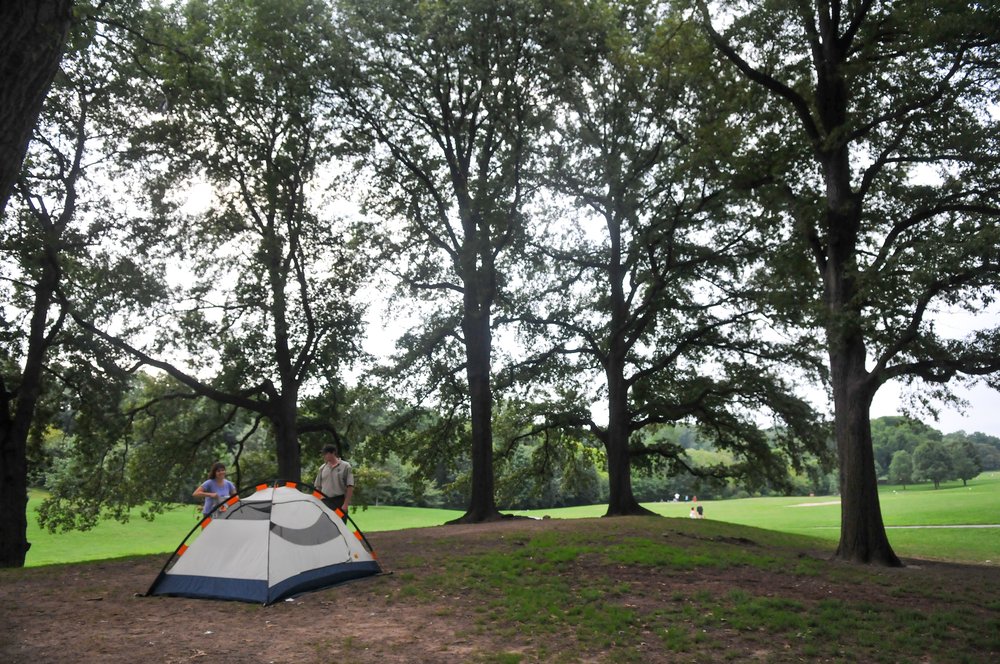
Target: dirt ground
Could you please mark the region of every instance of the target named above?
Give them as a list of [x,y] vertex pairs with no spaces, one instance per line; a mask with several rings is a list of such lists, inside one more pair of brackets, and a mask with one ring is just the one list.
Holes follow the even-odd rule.
[[[484,633],[469,629],[479,588],[463,589],[462,595],[407,601],[399,589],[410,579],[435,572],[435,556],[413,554],[423,550],[471,550],[510,544],[512,534],[564,528],[559,522],[519,521],[470,526],[450,526],[368,534],[387,574],[304,595],[269,607],[233,602],[142,596],[166,559],[155,557],[17,570],[0,570],[0,663],[9,664],[36,662],[168,663],[195,662],[229,663],[342,662],[478,662],[505,661],[495,653],[520,653],[525,661],[536,661],[530,635]],[[618,580],[642,590],[622,601],[637,604],[665,601],[666,594],[649,593],[649,589],[683,582],[685,592],[723,593],[737,587],[794,597],[833,598],[848,591],[825,578],[775,574],[750,566],[658,577],[623,565],[617,569]],[[910,567],[915,573],[949,577],[943,583],[975,588],[985,570],[968,566],[928,563]],[[685,661],[640,644],[631,656],[639,661]],[[754,661],[789,660],[746,651],[736,633],[731,644]],[[871,584],[872,602],[894,601],[884,588]],[[607,652],[588,652],[586,661],[600,662],[617,660]],[[858,587],[850,587],[851,600],[858,600]],[[574,573],[588,574],[584,567]]]

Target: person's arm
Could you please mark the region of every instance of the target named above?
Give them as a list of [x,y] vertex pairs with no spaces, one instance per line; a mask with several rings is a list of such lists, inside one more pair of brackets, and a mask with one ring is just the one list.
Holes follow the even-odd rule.
[[219,497],[217,493],[209,492],[205,490],[204,485],[199,485],[195,490],[192,495],[196,498],[203,499],[208,497],[215,498]]
[[341,509],[346,515],[353,493],[354,489],[354,485],[348,485],[345,490],[344,501]]

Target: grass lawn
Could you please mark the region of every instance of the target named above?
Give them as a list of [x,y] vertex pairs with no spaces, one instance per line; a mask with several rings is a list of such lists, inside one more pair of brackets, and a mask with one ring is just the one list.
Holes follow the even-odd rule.
[[[883,486],[880,491],[880,504],[890,543],[898,555],[984,564],[1000,564],[1000,528],[910,528],[910,526],[963,526],[1000,525],[1000,472],[984,473],[965,486],[959,481],[943,484],[936,491],[931,484],[911,485],[904,489],[894,486]],[[840,515],[839,496],[796,496],[713,501],[699,501],[709,519],[826,539],[834,549],[839,539]],[[515,512],[534,517],[575,518],[601,516],[605,511],[605,505]],[[646,508],[665,516],[687,518],[693,502],[662,502],[645,504]]]
[[[912,485],[903,490],[899,487],[881,487],[880,502],[890,541],[898,555],[995,565],[1000,564],[1000,528],[903,528],[907,526],[967,526],[1000,524],[1000,472],[984,473],[964,487],[961,482],[946,483],[938,491],[929,485]],[[196,524],[201,513],[196,505],[184,505],[157,517],[152,523],[137,516],[125,524],[106,520],[90,531],[53,534],[40,530],[34,513],[43,496],[34,492],[29,496],[28,540],[33,544],[26,561],[29,567],[172,551]],[[762,528],[785,533],[817,537],[829,542],[832,551],[839,537],[839,502],[836,496],[776,497],[701,502],[707,519]],[[352,512],[353,521],[366,533],[440,525],[461,515],[461,511],[381,506]],[[606,508],[603,504],[569,508],[510,512],[522,515],[566,519],[602,516]],[[651,510],[668,517],[687,517],[692,503],[646,503]]]
[[[108,520],[101,521],[93,530],[51,533],[39,528],[35,512],[45,495],[33,491],[29,493],[27,538],[31,545],[25,567],[96,560],[148,554],[173,552],[184,537],[198,524],[201,517],[200,505],[183,505],[159,515],[151,522],[136,515],[126,523]],[[352,512],[352,518],[365,533],[440,525],[461,515],[460,511],[388,506],[380,506]]]
[[[244,603],[137,597],[162,564],[158,555],[68,565],[0,570],[0,662],[48,661],[65,654],[67,625],[71,628],[75,661],[98,662],[168,661],[301,662],[466,662],[482,664],[576,663],[773,662],[957,663],[1000,662],[1000,568],[922,563],[899,568],[844,564],[828,559],[834,541],[745,525],[675,516],[670,518],[507,520],[468,527],[389,530],[371,536],[390,572],[354,585],[325,589],[266,607]],[[381,508],[358,514],[358,521],[377,521]],[[419,518],[419,514],[387,509],[398,518]]]

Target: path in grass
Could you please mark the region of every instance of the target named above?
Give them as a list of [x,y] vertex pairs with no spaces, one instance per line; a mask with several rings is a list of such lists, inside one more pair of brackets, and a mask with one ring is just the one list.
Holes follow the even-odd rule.
[[965,524],[963,525],[922,525],[900,526],[887,526],[886,529],[932,529],[941,528],[945,529],[968,528],[1000,528],[1000,524]]

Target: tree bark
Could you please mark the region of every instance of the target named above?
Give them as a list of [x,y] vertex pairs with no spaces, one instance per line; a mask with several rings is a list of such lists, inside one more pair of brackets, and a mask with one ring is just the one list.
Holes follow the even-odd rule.
[[[901,565],[888,542],[880,510],[870,424],[870,406],[879,382],[866,368],[867,349],[859,322],[863,313],[860,309],[856,279],[857,244],[861,224],[860,210],[850,184],[851,173],[849,152],[846,145],[822,154],[820,159],[826,180],[827,209],[824,221],[828,240],[825,264],[819,264],[826,302],[826,332],[834,401],[834,427],[839,459],[841,506],[841,538],[835,556],[845,560],[894,566]],[[846,113],[846,94],[842,80],[831,82],[820,75],[819,97],[828,103],[824,107],[824,122],[831,127],[842,127]]]
[[301,481],[301,452],[298,437],[298,430],[297,393],[284,393],[278,397],[272,421],[275,428],[275,440],[278,469],[278,478],[297,482]]
[[606,434],[603,438],[607,456],[609,479],[609,496],[608,509],[605,516],[616,516],[642,514],[652,514],[636,502],[632,489],[629,444],[631,430],[628,406],[628,385],[625,379],[626,358],[628,353],[626,333],[629,328],[629,315],[624,289],[624,284],[627,272],[622,259],[622,231],[620,218],[613,214],[606,219],[610,249],[607,275],[609,288],[610,318],[608,329],[608,352],[602,359],[607,380],[609,417]]
[[498,520],[503,517],[496,508],[493,463],[491,363],[491,346],[492,342],[491,319],[488,310],[477,303],[466,301],[462,326],[465,342],[467,374],[469,389],[472,444],[471,455],[472,464],[471,491],[469,506],[465,514],[450,523],[474,523]]
[[[3,394],[3,412],[0,416],[0,459],[2,463],[0,474],[0,504],[3,508],[0,512],[0,567],[23,567],[30,544],[27,540],[26,530],[27,526],[27,477],[26,444],[28,429],[25,422],[17,416],[11,417],[9,397],[5,390]],[[14,403],[21,403],[20,399]]]
[[43,102],[59,66],[72,17],[72,0],[4,0],[0,5],[0,215],[2,215],[18,177],[30,137],[38,118]]
[[897,566],[902,565],[889,544],[881,514],[874,460],[870,422],[870,406],[874,391],[868,385],[869,376],[864,367],[865,358],[864,345],[857,342],[847,342],[831,349],[830,355],[835,409],[835,429],[840,471],[841,523],[841,535],[835,557],[852,562]]
[[623,375],[624,369],[623,351],[612,352],[608,361],[606,370],[609,392],[609,417],[607,430],[604,440],[607,457],[609,480],[609,495],[608,508],[605,516],[648,515],[653,513],[639,505],[634,496],[631,483],[631,473],[629,443],[630,433],[628,407],[628,389]]
[[26,453],[27,441],[37,402],[42,389],[42,376],[46,351],[51,343],[53,330],[48,329],[48,315],[59,280],[59,269],[52,256],[43,257],[41,277],[36,285],[34,302],[27,341],[28,348],[19,385],[13,386],[0,385],[0,460],[0,507],[0,567],[23,567],[30,544],[27,540],[27,464]]

